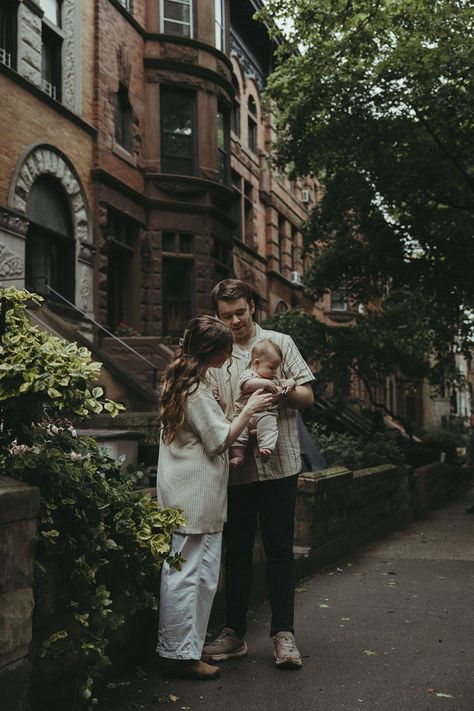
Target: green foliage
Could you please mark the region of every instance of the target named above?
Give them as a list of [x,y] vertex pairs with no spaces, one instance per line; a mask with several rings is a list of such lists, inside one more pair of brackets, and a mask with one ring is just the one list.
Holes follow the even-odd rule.
[[327,427],[317,423],[311,423],[310,429],[311,434],[321,454],[329,466],[344,466],[351,470],[355,470],[389,463],[394,464],[400,464],[404,462],[403,451],[397,443],[382,433],[374,433],[366,437],[358,436],[347,433],[338,433],[330,432]]
[[27,437],[32,424],[49,418],[53,420],[61,416],[86,417],[106,411],[113,416],[124,407],[104,398],[101,387],[90,388],[90,383],[97,380],[102,365],[91,360],[90,351],[73,343],[68,343],[31,325],[27,309],[29,303],[40,304],[42,298],[25,290],[0,289],[0,297],[6,300],[7,308],[5,331],[0,342],[0,394],[1,414],[4,425],[16,438]]
[[[413,363],[433,382],[456,381],[455,351],[469,352],[473,340],[474,273],[474,178],[473,139],[474,78],[473,5],[465,1],[370,0],[267,0],[261,14],[271,25],[276,21],[287,29],[280,38],[279,63],[268,84],[267,98],[276,111],[278,136],[276,147],[280,166],[292,165],[295,176],[313,174],[324,188],[307,226],[307,250],[314,258],[304,282],[315,298],[333,288],[345,288],[351,302],[376,304],[379,314],[371,315],[373,325],[362,333],[356,326],[345,327],[364,348],[372,342],[381,370],[391,361],[401,369]],[[384,344],[396,346],[396,359]]]
[[155,500],[133,489],[142,473],[121,473],[121,461],[112,460],[92,439],[76,436],[70,419],[106,410],[114,414],[120,407],[103,397],[101,389],[89,385],[98,377],[100,365],[91,361],[88,351],[42,332],[30,325],[26,308],[28,301],[38,302],[39,298],[26,292],[2,289],[0,296],[6,298],[9,306],[5,332],[1,341],[0,391],[0,474],[14,477],[40,488],[41,499],[36,588],[35,635],[43,635],[38,655],[74,655],[78,670],[75,708],[87,708],[95,703],[93,685],[102,668],[109,663],[107,651],[112,631],[122,625],[126,617],[141,609],[156,608],[157,574],[164,559],[179,567],[180,559],[170,556],[171,531],[185,522],[180,511],[160,508]]

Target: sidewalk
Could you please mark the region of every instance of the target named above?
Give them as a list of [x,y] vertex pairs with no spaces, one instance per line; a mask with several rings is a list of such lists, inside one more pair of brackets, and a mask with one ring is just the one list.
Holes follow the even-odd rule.
[[282,671],[274,668],[271,641],[268,636],[269,605],[262,605],[251,614],[248,638],[249,654],[246,658],[221,664],[221,678],[215,682],[164,681],[158,672],[156,660],[120,682],[124,685],[107,690],[107,700],[99,704],[100,711],[158,710],[166,704],[168,709],[202,711],[387,711],[474,711],[474,514],[464,512],[474,501],[472,495],[431,513],[402,531],[369,545],[350,558],[299,583],[296,596],[297,642],[305,658],[302,671]]

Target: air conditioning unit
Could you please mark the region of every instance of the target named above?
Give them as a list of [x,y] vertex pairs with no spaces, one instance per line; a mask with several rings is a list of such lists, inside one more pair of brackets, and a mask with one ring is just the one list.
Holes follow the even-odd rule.
[[42,88],[51,98],[56,99],[56,86],[52,85],[51,83],[44,79],[42,81]]
[[306,189],[303,189],[301,192],[301,201],[306,204],[310,202],[310,191]]
[[9,67],[11,67],[11,54],[5,50],[6,49],[0,47],[0,62]]
[[303,279],[302,275],[298,272],[296,271],[292,271],[291,274],[291,282],[294,284],[298,285],[302,285],[303,283]]

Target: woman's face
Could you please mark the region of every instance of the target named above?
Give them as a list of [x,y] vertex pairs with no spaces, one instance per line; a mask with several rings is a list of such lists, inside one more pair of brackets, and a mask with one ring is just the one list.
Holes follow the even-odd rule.
[[226,362],[230,356],[232,352],[232,344],[229,344],[228,346],[214,354],[207,362],[209,368],[210,367],[217,368],[221,368]]

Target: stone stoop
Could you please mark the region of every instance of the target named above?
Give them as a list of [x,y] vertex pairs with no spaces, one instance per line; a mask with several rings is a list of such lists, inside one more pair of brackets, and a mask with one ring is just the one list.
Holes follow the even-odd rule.
[[[147,387],[155,389],[159,384],[162,375],[173,355],[173,350],[162,343],[158,337],[135,336],[133,337],[120,337],[120,342],[108,336],[102,339],[100,348],[114,361],[115,365],[133,376]],[[133,349],[136,353],[132,352],[129,348]]]

